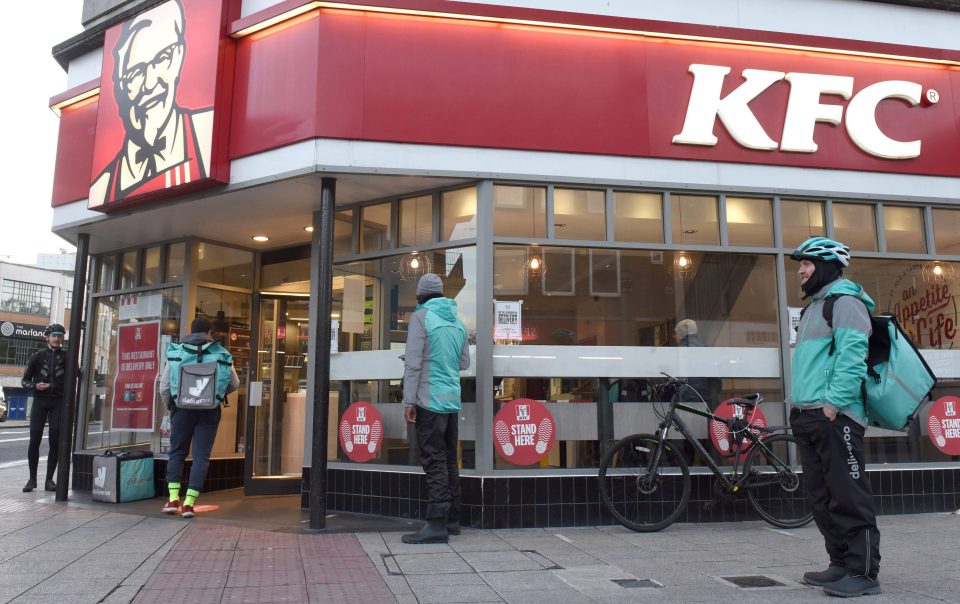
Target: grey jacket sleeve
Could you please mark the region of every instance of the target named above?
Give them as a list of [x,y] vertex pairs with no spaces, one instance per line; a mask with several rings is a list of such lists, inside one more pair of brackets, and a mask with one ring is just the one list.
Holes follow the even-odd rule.
[[160,390],[161,400],[165,407],[168,407],[171,399],[170,376],[170,366],[169,362],[165,364],[160,381]]
[[426,311],[422,310],[412,313],[408,329],[406,347],[404,355],[403,400],[404,405],[415,405],[417,401],[417,395],[422,373],[426,340],[424,317]]
[[231,364],[231,374],[226,391],[226,395],[232,393],[239,389],[240,383],[239,377],[234,367]]
[[462,371],[468,369],[470,365],[469,338],[470,337],[465,336],[463,345],[461,353],[459,369]]

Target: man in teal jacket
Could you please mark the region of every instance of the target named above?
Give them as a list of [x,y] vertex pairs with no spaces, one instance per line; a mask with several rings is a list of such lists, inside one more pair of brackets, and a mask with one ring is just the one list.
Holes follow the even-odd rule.
[[447,542],[449,534],[459,534],[459,516],[461,497],[457,452],[459,415],[461,404],[460,370],[469,368],[470,360],[466,327],[457,316],[457,305],[453,300],[443,297],[443,284],[438,274],[428,273],[420,278],[417,288],[418,307],[410,317],[404,361],[403,400],[406,421],[415,424],[415,432],[426,477],[430,502],[426,514],[427,522],[418,532],[402,536],[404,543],[424,543]]
[[[790,257],[801,262],[798,272],[804,297],[812,300],[802,315],[792,361],[791,426],[797,439],[804,477],[804,488],[813,508],[814,519],[823,536],[830,563],[825,571],[804,573],[805,583],[823,587],[828,594],[848,597],[881,593],[877,576],[880,558],[879,539],[872,494],[864,464],[864,435],[867,422],[862,392],[867,369],[866,362],[874,303],[860,285],[843,278],[843,270],[849,263],[849,249],[841,243],[822,237],[814,237],[801,244]],[[829,296],[833,298],[832,322],[828,323],[824,315],[824,306]]]

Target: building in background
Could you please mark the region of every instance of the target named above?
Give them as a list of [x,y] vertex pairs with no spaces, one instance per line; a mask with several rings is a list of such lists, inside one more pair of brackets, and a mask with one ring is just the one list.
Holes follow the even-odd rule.
[[[960,263],[960,16],[934,0],[897,3],[860,0],[727,2],[365,0],[331,3],[294,0],[84,1],[84,31],[53,50],[68,73],[66,89],[50,100],[61,119],[53,197],[53,230],[70,241],[89,234],[91,261],[74,485],[91,487],[90,456],[106,447],[152,447],[161,457],[167,444],[154,385],[165,344],[180,338],[196,315],[221,320],[243,384],[220,424],[208,488],[242,486],[247,494],[300,493],[308,501],[316,360],[331,355],[327,504],[331,509],[418,517],[424,502],[417,457],[399,400],[400,361],[418,276],[439,273],[470,331],[473,364],[463,375],[464,406],[460,426],[466,524],[487,527],[608,523],[594,487],[599,456],[615,437],[657,429],[650,387],[665,373],[720,381],[720,397],[761,391],[769,424],[785,421],[793,325],[803,304],[789,253],[809,235],[830,235],[854,248],[849,276],[864,285],[883,311],[896,313],[939,376],[938,397],[956,394],[960,372],[956,274]],[[909,434],[869,430],[868,467],[883,513],[957,509],[957,456],[920,421]],[[316,284],[319,234],[310,232],[324,191],[333,196],[333,284]],[[742,518],[740,508],[725,504],[702,511],[714,492],[701,466],[687,519]],[[674,325],[695,320],[703,347],[673,347]],[[309,336],[320,320],[334,327],[330,352]],[[332,315],[319,317],[316,290],[333,299]],[[692,425],[708,443],[706,422]]]
[[62,248],[59,253],[37,253],[37,259],[36,266],[40,268],[72,274],[75,270],[76,252],[69,252]]
[[73,265],[68,271],[52,270],[0,261],[0,387],[4,388],[9,407],[9,419],[25,419],[27,411],[29,392],[21,388],[21,377],[31,354],[46,345],[43,333],[44,328],[51,323],[69,324],[69,311],[72,305],[73,279]]

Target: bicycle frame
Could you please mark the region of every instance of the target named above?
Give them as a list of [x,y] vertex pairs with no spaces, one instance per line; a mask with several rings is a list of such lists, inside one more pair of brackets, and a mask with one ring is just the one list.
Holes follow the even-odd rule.
[[[678,402],[675,394],[671,399],[670,408],[662,423],[657,428],[657,448],[647,469],[651,475],[659,463],[664,443],[667,439],[670,427],[675,427],[703,458],[714,475],[734,492],[738,492],[750,476],[743,474],[739,479],[731,480],[730,476],[737,478],[742,461],[745,466],[746,452],[755,446],[761,446],[779,463],[786,465],[785,461],[778,458],[770,449],[766,448],[761,438],[753,434],[751,429],[744,430],[744,435],[750,439],[750,443],[744,449],[743,455],[738,453],[735,457],[733,468],[729,475],[716,464],[711,456],[700,442],[692,436],[686,424],[680,416],[675,413],[678,409],[726,424],[727,420],[709,412],[694,408]],[[787,426],[759,427],[755,427],[765,435],[785,430]]]

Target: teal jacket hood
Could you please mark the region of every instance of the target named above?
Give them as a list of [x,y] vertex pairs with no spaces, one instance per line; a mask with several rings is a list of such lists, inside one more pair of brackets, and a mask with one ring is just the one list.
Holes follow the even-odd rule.
[[848,295],[856,297],[864,303],[869,313],[872,314],[875,308],[875,303],[869,296],[861,285],[844,278],[842,278],[822,288],[812,296],[812,300],[822,300],[828,295]]
[[457,315],[457,305],[455,301],[451,299],[443,297],[444,298],[436,298],[429,300],[421,306],[437,314],[442,319],[447,322],[453,322],[458,320]]

